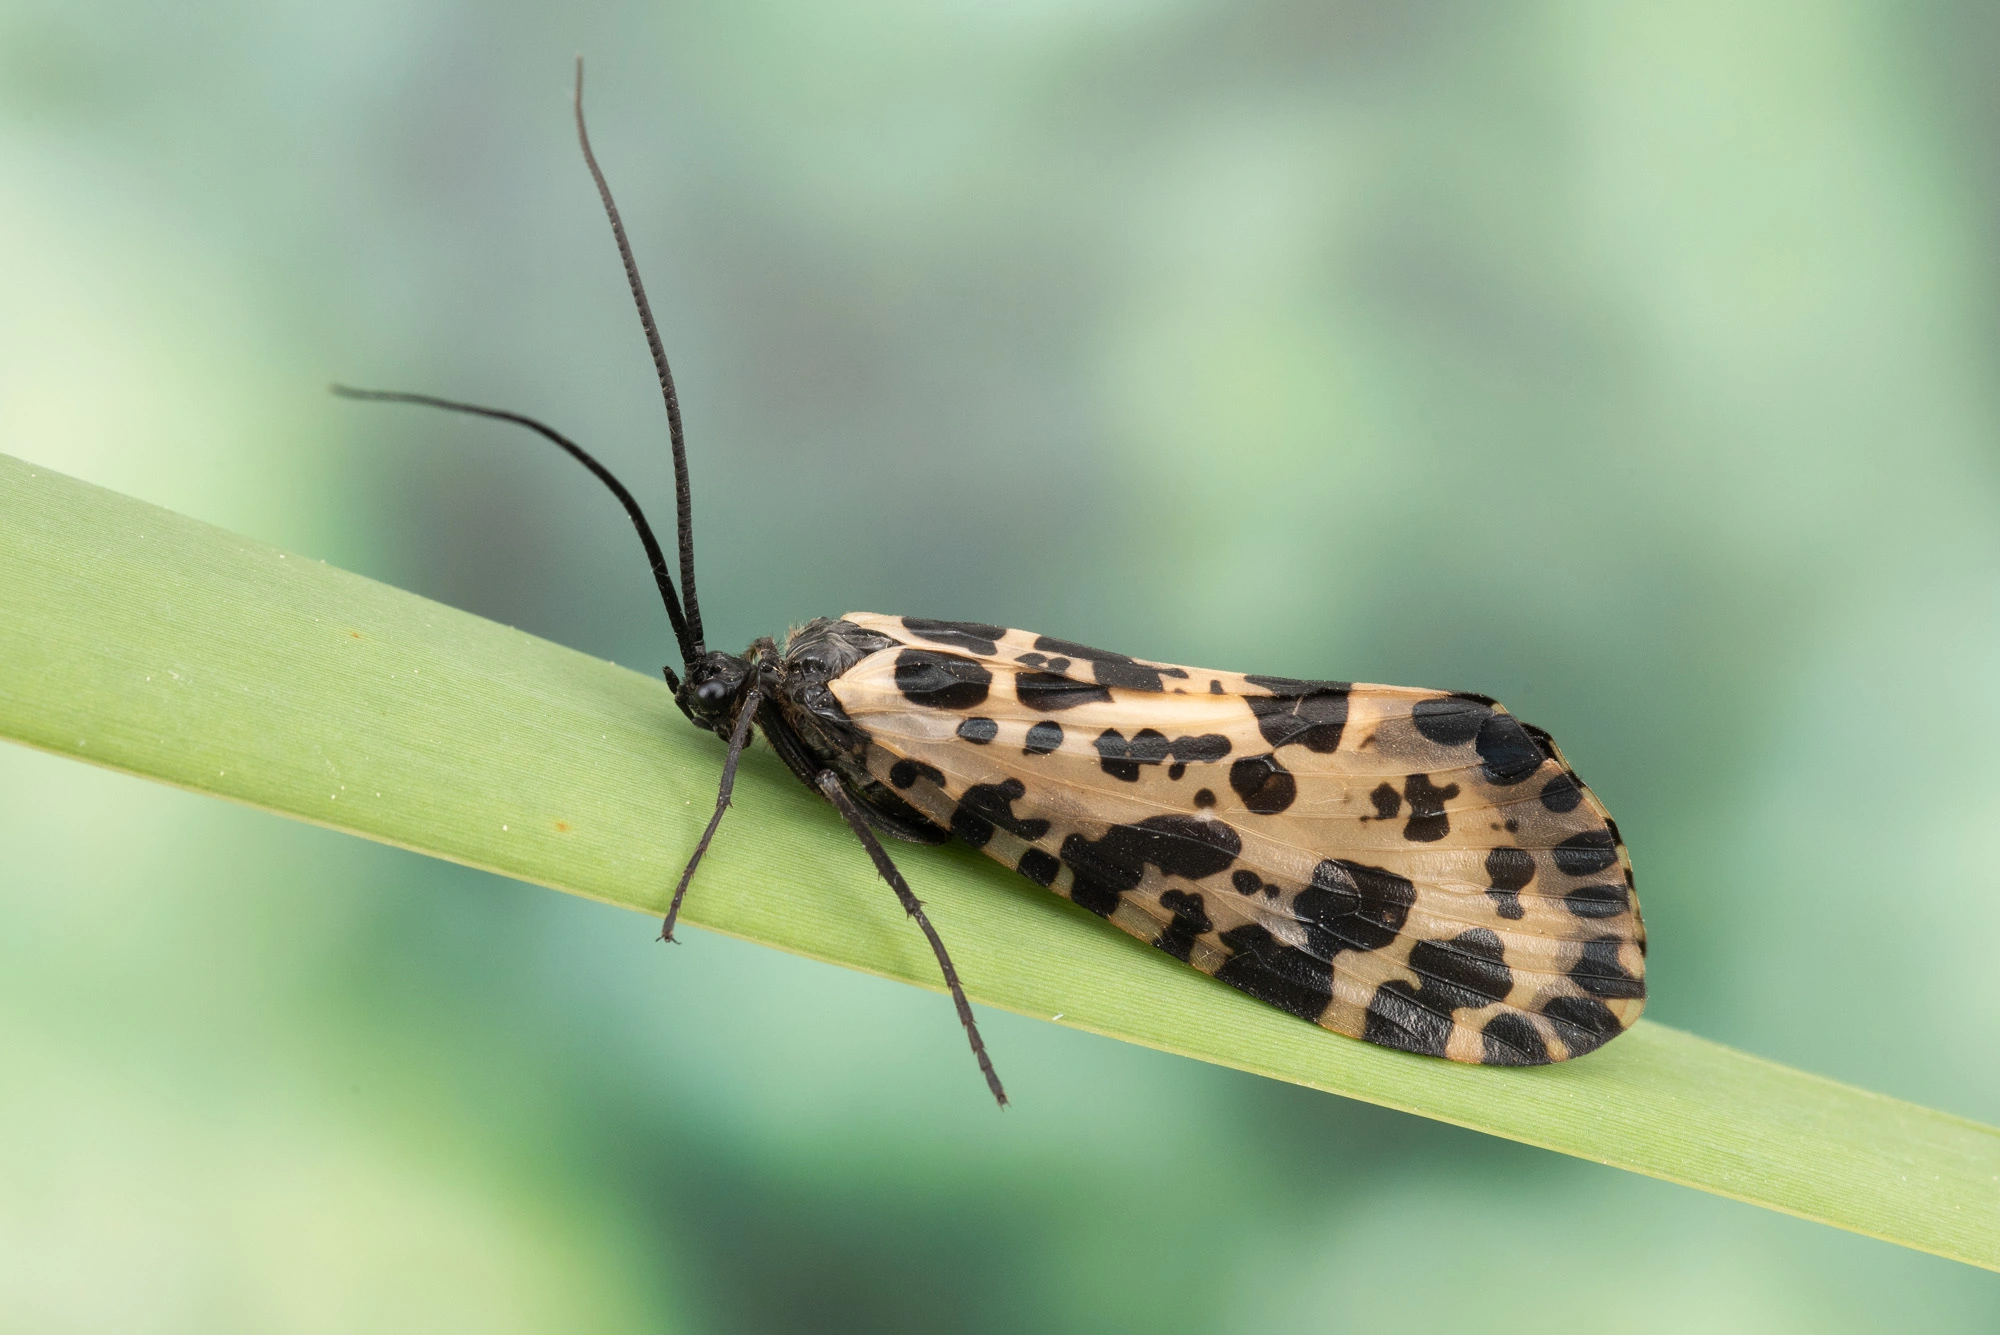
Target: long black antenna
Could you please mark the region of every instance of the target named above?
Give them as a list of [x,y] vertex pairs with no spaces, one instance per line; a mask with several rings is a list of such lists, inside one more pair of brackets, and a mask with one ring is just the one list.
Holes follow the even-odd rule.
[[336,384],[330,387],[334,394],[351,399],[412,404],[514,423],[539,433],[578,460],[612,491],[627,512],[644,547],[686,667],[691,671],[698,654],[699,637],[691,632],[670,577],[662,550],[636,499],[611,472],[577,444],[541,422],[519,413],[416,393],[362,389]]
[[696,591],[691,526],[691,493],[681,414],[674,381],[622,221],[609,187],[592,151],[583,114],[583,61],[581,55],[576,59],[575,116],[582,153],[602,199],[655,366],[668,417],[676,486],[678,548],[681,590],[685,598],[687,622],[695,648],[689,662],[706,648]]

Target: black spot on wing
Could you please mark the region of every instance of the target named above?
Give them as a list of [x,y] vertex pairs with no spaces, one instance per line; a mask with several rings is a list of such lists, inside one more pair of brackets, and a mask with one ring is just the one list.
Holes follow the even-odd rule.
[[1538,770],[1545,757],[1523,725],[1509,713],[1494,711],[1479,725],[1475,741],[1485,777],[1495,786],[1510,786],[1524,781]]
[[1551,853],[1557,869],[1572,877],[1591,876],[1605,871],[1617,862],[1615,837],[1609,828],[1583,832],[1561,841]]
[[[1113,883],[1080,871],[1074,871],[1068,896],[1073,903],[1101,917],[1110,917],[1117,909],[1122,899],[1122,893]],[[1072,834],[1071,839],[1080,837]],[[1066,847],[1064,857],[1068,858]]]
[[[1272,748],[1297,743],[1320,755],[1336,752],[1349,713],[1349,684],[1295,682],[1281,678],[1249,677],[1249,681],[1275,691],[1271,696],[1244,696],[1256,719],[1262,736]],[[1279,693],[1280,688],[1297,690],[1295,694]]]
[[1028,672],[1018,674],[1016,680],[1016,696],[1023,706],[1044,713],[1062,711],[1090,703],[1109,702],[1112,698],[1108,689],[1093,683],[1078,681],[1055,672]]
[[[1227,868],[1241,852],[1241,841],[1235,830],[1222,821],[1175,815],[1149,817],[1135,825],[1113,826],[1098,842],[1082,841],[1084,858],[1096,858],[1098,866],[1115,866],[1142,877],[1144,864],[1156,866],[1163,875],[1201,881]],[[1074,867],[1080,864],[1066,852],[1064,859]]]
[[1265,881],[1256,873],[1247,869],[1239,869],[1231,874],[1232,887],[1244,896],[1253,896],[1261,894],[1270,899],[1275,900],[1281,897],[1282,892],[1281,887]]
[[1025,795],[1025,787],[1019,779],[1009,778],[997,785],[975,785],[966,790],[952,816],[951,829],[954,835],[975,848],[983,848],[991,840],[996,826],[1032,843],[1047,834],[1051,823],[1047,819],[1017,817],[1011,809],[1012,803]]
[[1109,728],[1099,735],[1094,744],[1100,756],[1100,766],[1105,773],[1124,782],[1137,782],[1142,764],[1159,764],[1167,756],[1168,740],[1163,734],[1151,728],[1141,729],[1130,741],[1115,728]]
[[1454,1024],[1447,1015],[1441,1015],[1417,999],[1417,991],[1404,980],[1392,980],[1381,985],[1370,1000],[1365,1014],[1363,1036],[1369,1042],[1394,1049],[1439,1057],[1443,1057]]
[[1231,955],[1215,976],[1260,1000],[1314,1022],[1331,1002],[1333,961],[1342,950],[1374,951],[1396,938],[1415,899],[1414,885],[1405,878],[1379,868],[1329,858],[1316,867],[1312,880],[1294,899],[1292,910],[1307,932],[1305,949],[1280,941],[1261,925],[1248,924],[1223,933],[1220,939]]
[[1044,755],[1052,753],[1061,747],[1064,735],[1062,725],[1051,720],[1044,720],[1033,725],[1027,733],[1024,751],[1025,755]]
[[1574,775],[1568,772],[1562,772],[1552,777],[1540,792],[1539,799],[1544,808],[1555,814],[1566,814],[1576,809],[1582,800],[1582,792]]
[[979,623],[926,619],[905,616],[901,619],[904,627],[918,637],[936,643],[949,644],[985,656],[997,655],[997,641],[1006,633],[1005,628]]
[[1282,942],[1261,925],[1247,924],[1222,933],[1220,939],[1230,956],[1214,976],[1253,997],[1309,1021],[1317,1021],[1332,999],[1331,966],[1305,951]]
[[1441,746],[1455,747],[1473,741],[1482,726],[1494,714],[1489,705],[1478,700],[1455,696],[1419,700],[1412,708],[1411,719],[1418,732],[1427,739]]
[[1503,918],[1513,920],[1522,918],[1525,912],[1519,900],[1519,894],[1533,879],[1536,869],[1533,856],[1522,848],[1503,847],[1491,850],[1484,862],[1491,887],[1485,892],[1494,900],[1496,912]]
[[1548,1064],[1549,1056],[1546,1045],[1537,1029],[1526,1017],[1511,1011],[1503,1011],[1489,1019],[1482,1033],[1482,1064],[1505,1066],[1530,1066]]
[[1170,745],[1169,752],[1177,762],[1184,764],[1195,763],[1212,763],[1225,757],[1231,752],[1231,743],[1228,737],[1220,734],[1204,734],[1178,737]]
[[1474,742],[1486,779],[1497,786],[1511,786],[1531,776],[1540,766],[1546,754],[1537,737],[1538,730],[1531,729],[1509,714],[1496,708],[1489,697],[1465,693],[1419,701],[1412,708],[1411,720],[1420,734],[1440,746],[1455,747]]
[[1586,997],[1556,997],[1542,1005],[1541,1014],[1550,1022],[1564,1042],[1571,1058],[1591,1052],[1623,1031],[1617,1017],[1601,1001]]
[[1072,900],[1104,917],[1114,911],[1123,892],[1138,887],[1150,863],[1164,875],[1197,881],[1226,869],[1241,851],[1241,839],[1231,827],[1220,821],[1179,815],[1153,816],[1134,824],[1112,826],[1100,839],[1091,840],[1078,833],[1069,835],[1062,845],[1061,860],[1073,870]]
[[1195,939],[1213,929],[1213,924],[1206,913],[1202,895],[1197,892],[1189,893],[1170,888],[1161,895],[1160,904],[1173,914],[1173,918],[1154,943],[1157,948],[1184,962],[1188,962]]
[[1374,819],[1384,821],[1394,819],[1400,812],[1402,801],[1401,795],[1392,785],[1385,781],[1370,792],[1369,797],[1375,811]]
[[1409,968],[1419,976],[1417,985],[1398,979],[1381,984],[1368,1006],[1363,1037],[1384,1046],[1442,1057],[1453,1027],[1453,1013],[1460,1008],[1480,1008],[1504,999],[1512,986],[1512,975],[1504,960],[1504,949],[1497,935],[1485,928],[1473,928],[1451,939],[1419,941],[1410,952]]
[[1045,888],[1052,885],[1060,869],[1060,864],[1057,858],[1038,848],[1030,847],[1024,851],[1019,860],[1018,869],[1022,874]]
[[1141,765],[1158,765],[1170,757],[1175,761],[1171,777],[1176,780],[1183,776],[1187,762],[1211,762],[1227,755],[1231,745],[1227,737],[1217,734],[1179,737],[1170,741],[1160,732],[1151,728],[1140,729],[1129,741],[1114,727],[1105,730],[1095,741],[1102,769],[1108,774],[1127,782],[1137,781]]
[[953,710],[968,709],[981,703],[987,698],[992,678],[990,672],[978,662],[961,656],[923,649],[906,648],[899,654],[894,671],[895,683],[906,699],[921,707]]
[[1413,881],[1391,871],[1341,859],[1325,859],[1316,866],[1309,884],[1299,892],[1292,907],[1307,930],[1308,950],[1330,963],[1339,950],[1374,951],[1390,943],[1402,928],[1416,897]]
[[1504,947],[1499,937],[1489,929],[1481,927],[1468,930],[1447,941],[1429,940],[1419,942],[1411,951],[1408,967],[1419,976],[1423,993],[1434,993],[1453,1002],[1451,1008],[1482,1007],[1505,999],[1513,987],[1513,976],[1504,959]]
[[1413,774],[1406,777],[1403,795],[1410,805],[1411,811],[1403,832],[1404,839],[1415,842],[1437,842],[1449,835],[1450,823],[1443,803],[1458,795],[1460,789],[1455,783],[1437,787],[1426,774]]
[[1209,788],[1200,788],[1194,795],[1193,800],[1195,807],[1203,809],[1212,808],[1216,802],[1215,794]]
[[905,758],[897,760],[891,767],[889,776],[892,785],[898,789],[908,789],[920,778],[926,778],[942,790],[946,781],[942,772],[936,768],[923,762]]
[[996,721],[989,718],[975,716],[964,719],[956,728],[956,735],[967,742],[979,745],[989,744],[997,735],[998,729]]
[[1267,691],[1274,697],[1290,699],[1330,693],[1345,693],[1351,688],[1352,682],[1338,681],[1295,679],[1279,676],[1248,674],[1243,680]]
[[1297,787],[1295,777],[1279,763],[1274,753],[1240,758],[1232,764],[1229,775],[1230,785],[1249,811],[1261,815],[1276,815],[1286,810],[1296,801]]
[[1035,648],[1041,651],[1090,662],[1096,682],[1101,686],[1153,692],[1163,692],[1162,677],[1187,678],[1185,669],[1145,663],[1125,655],[1094,649],[1070,642],[1043,636],[1036,639]]
[[1582,886],[1564,894],[1565,907],[1575,916],[1585,918],[1602,918],[1615,916],[1625,911],[1629,905],[1629,891],[1626,886],[1614,883]]
[[1584,944],[1577,964],[1570,969],[1569,976],[1582,990],[1594,997],[1607,999],[1645,997],[1644,980],[1627,972],[1619,959],[1621,937],[1606,936]]

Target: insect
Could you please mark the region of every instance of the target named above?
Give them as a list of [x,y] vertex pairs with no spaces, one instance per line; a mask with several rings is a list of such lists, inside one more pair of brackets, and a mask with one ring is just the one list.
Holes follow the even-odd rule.
[[833,804],[932,947],[975,1056],[996,1101],[1007,1102],[948,952],[877,834],[928,844],[956,837],[1140,939],[1263,1001],[1335,1032],[1396,1049],[1488,1065],[1538,1065],[1586,1054],[1633,1025],[1643,1007],[1645,940],[1629,858],[1613,821],[1545,734],[1482,695],[1224,672],[1157,663],[993,624],[874,614],[821,618],[734,655],[706,647],[695,584],[689,480],[678,395],[623,224],[587,136],[578,61],[574,112],[582,152],[607,214],[665,398],[676,481],[679,592],[640,505],[609,471],[566,436],[522,414],[418,394],[334,388],[348,397],[420,404],[524,425],[573,455],[618,497],[643,543],[680,651],[681,670],[663,669],[679,709],[696,725],[727,740],[716,806],[673,893],[660,936],[669,941],[685,893],[728,808],[741,754],[757,731],[797,777]]

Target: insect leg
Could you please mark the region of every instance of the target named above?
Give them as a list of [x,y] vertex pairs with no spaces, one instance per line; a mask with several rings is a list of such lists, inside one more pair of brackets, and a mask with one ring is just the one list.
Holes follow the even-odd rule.
[[1007,1098],[985,1048],[969,1004],[943,942],[924,913],[921,904],[832,770],[819,773],[817,783],[867,850],[878,871],[898,897],[907,914],[916,920],[932,947],[978,1063],[999,1106],[1006,1107]]
[[759,691],[752,689],[743,701],[735,727],[730,737],[714,812],[687,865],[673,895],[663,922],[660,940],[674,943],[673,929],[682,901],[697,867],[704,856],[730,802],[740,755],[748,743],[757,709],[763,700]]

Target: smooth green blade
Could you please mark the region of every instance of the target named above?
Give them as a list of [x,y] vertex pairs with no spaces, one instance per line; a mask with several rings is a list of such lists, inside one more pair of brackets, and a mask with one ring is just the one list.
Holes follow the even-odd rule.
[[[663,683],[488,621],[0,455],[0,734],[46,749],[656,915],[712,803],[721,746],[681,720]],[[1528,1070],[1466,1067],[1379,1049],[1316,1029],[1187,969],[964,848],[898,850],[976,1000],[1111,1036],[1357,1098],[1677,1182],[1975,1264],[2000,1270],[2000,1131],[1785,1068],[1649,1022],[1579,1062]],[[833,813],[762,752],[748,755],[731,822],[685,904],[686,921],[782,949],[937,989],[934,960]]]

